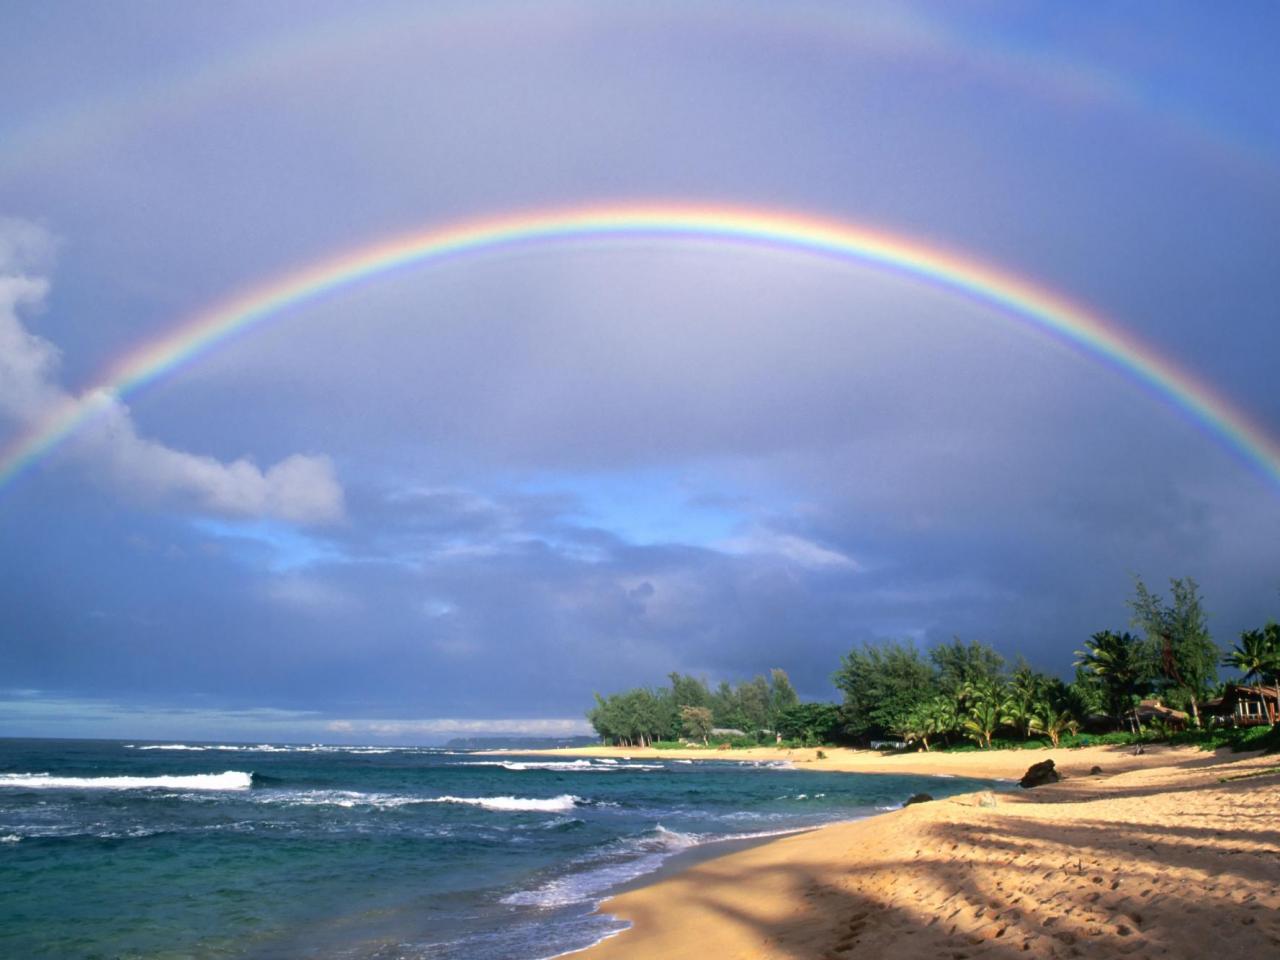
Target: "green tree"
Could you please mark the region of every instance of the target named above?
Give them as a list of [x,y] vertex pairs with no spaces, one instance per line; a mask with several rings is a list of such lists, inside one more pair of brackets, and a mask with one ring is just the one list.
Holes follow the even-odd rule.
[[1129,602],[1133,613],[1132,624],[1143,631],[1145,637],[1144,652],[1149,672],[1160,679],[1170,698],[1189,708],[1195,724],[1200,725],[1198,704],[1217,677],[1217,667],[1221,653],[1211,638],[1196,581],[1190,577],[1170,579],[1170,599],[1168,603],[1148,589],[1140,576],[1135,576],[1135,597]]
[[682,728],[686,736],[692,739],[700,739],[705,746],[712,729],[712,714],[710,709],[706,707],[688,705],[681,707],[681,716]]
[[1065,732],[1075,733],[1079,728],[1079,723],[1068,710],[1060,709],[1046,698],[1038,703],[1031,719],[1032,729],[1044,733],[1049,736],[1051,743],[1055,749],[1059,746],[1061,735]]
[[1076,665],[1073,681],[1064,687],[1064,703],[1077,718],[1087,718],[1093,716],[1110,714],[1106,688],[1099,678],[1082,665]]
[[[1270,678],[1276,689],[1277,701],[1280,704],[1280,625],[1270,621],[1264,628],[1242,632],[1240,642],[1224,657],[1223,664],[1239,670],[1245,683],[1256,680],[1261,684]],[[1280,716],[1272,718],[1274,722],[1280,722]],[[1263,709],[1266,714],[1265,697],[1263,701]]]
[[993,647],[975,639],[966,644],[955,637],[951,643],[937,646],[930,651],[930,658],[937,670],[937,685],[942,692],[958,697],[966,686],[981,681],[997,681],[1002,679],[1004,671],[1004,659]]
[[1085,650],[1074,652],[1079,659],[1074,664],[1097,683],[1103,691],[1108,714],[1121,722],[1136,700],[1146,688],[1147,671],[1139,641],[1127,632],[1118,634],[1108,630],[1094,634],[1085,644]]
[[813,702],[797,704],[783,710],[778,719],[776,729],[787,740],[798,740],[806,746],[832,742],[841,723],[841,715],[838,707],[833,704]]
[[768,681],[762,676],[758,675],[750,680],[739,684],[736,691],[740,710],[747,723],[743,729],[748,735],[755,737],[762,731],[770,728],[771,720],[770,703],[771,699]]
[[960,725],[961,721],[956,712],[954,698],[946,695],[936,695],[930,699],[917,704],[906,717],[901,730],[902,737],[909,741],[919,740],[927,752],[931,750],[931,739],[945,737],[956,730]]
[[1005,712],[1009,723],[1018,729],[1023,736],[1029,739],[1032,735],[1032,720],[1038,706],[1047,699],[1051,679],[1033,670],[1025,661],[1021,661],[1010,677],[1006,687],[1007,699]]
[[747,730],[751,724],[742,711],[740,701],[734,690],[727,681],[721,681],[712,695],[710,706],[712,710],[715,727]]
[[969,737],[986,749],[991,749],[993,735],[1001,725],[1007,723],[1006,696],[1002,685],[998,680],[980,679],[969,684],[961,691],[966,707],[962,722],[962,728]]
[[910,642],[889,641],[878,645],[866,644],[860,649],[855,648],[842,657],[841,668],[833,675],[833,682],[844,694],[843,712],[846,732],[856,739],[863,740],[896,735],[905,719],[915,707],[936,692],[934,673],[929,664]]
[[799,698],[784,669],[775,668],[770,671],[769,688],[769,719],[768,728],[778,732],[778,720],[785,711],[799,704]]
[[701,707],[708,707],[711,702],[711,695],[704,680],[675,672],[667,675],[670,682],[673,699],[678,707],[690,706]]

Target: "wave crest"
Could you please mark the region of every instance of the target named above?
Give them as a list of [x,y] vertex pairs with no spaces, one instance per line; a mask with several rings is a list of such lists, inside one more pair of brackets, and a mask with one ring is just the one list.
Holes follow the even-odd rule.
[[494,812],[566,812],[585,802],[577,796],[566,794],[551,798],[528,798],[509,796],[481,797],[466,797],[446,796],[426,799],[422,802],[459,804],[477,806]]
[[43,789],[100,789],[117,790],[162,788],[186,790],[207,790],[220,791],[249,789],[252,785],[252,773],[239,771],[226,771],[222,773],[142,777],[130,776],[69,777],[38,773],[0,774],[0,788]]

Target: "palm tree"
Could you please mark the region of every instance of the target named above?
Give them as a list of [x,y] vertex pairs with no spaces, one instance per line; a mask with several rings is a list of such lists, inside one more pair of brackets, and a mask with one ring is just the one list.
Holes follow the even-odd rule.
[[[1225,657],[1223,663],[1241,671],[1243,681],[1247,684],[1253,678],[1260,682],[1270,678],[1276,686],[1277,700],[1280,704],[1280,626],[1273,622],[1260,630],[1242,631],[1240,642]],[[1264,716],[1267,712],[1265,698],[1260,696]],[[1279,719],[1273,716],[1273,722]]]
[[967,716],[963,717],[962,726],[968,736],[987,749],[991,748],[993,734],[1001,725],[1008,722],[1006,711],[1006,703],[1001,684],[997,681],[983,680],[967,684],[963,689],[963,694],[968,707]]
[[905,718],[901,732],[906,740],[919,740],[927,752],[931,749],[930,737],[944,736],[955,730],[959,723],[953,700],[944,694],[918,704]]
[[1082,668],[1101,683],[1106,693],[1108,708],[1114,718],[1121,719],[1146,685],[1146,672],[1143,666],[1139,641],[1127,632],[1117,634],[1110,631],[1103,631],[1093,635],[1085,645],[1085,650],[1076,652],[1078,659],[1074,665]]
[[1079,730],[1079,722],[1066,710],[1060,710],[1048,700],[1041,700],[1036,706],[1031,721],[1032,728],[1048,735],[1054,748],[1059,746],[1061,734],[1068,731],[1074,733]]
[[1008,696],[1005,706],[1006,721],[1019,729],[1025,738],[1030,738],[1032,734],[1032,722],[1036,706],[1044,697],[1046,684],[1045,678],[1024,664],[1013,673],[1007,686]]

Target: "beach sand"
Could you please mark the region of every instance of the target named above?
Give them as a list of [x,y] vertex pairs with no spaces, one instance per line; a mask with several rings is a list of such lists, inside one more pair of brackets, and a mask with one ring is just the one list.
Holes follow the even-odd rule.
[[[881,757],[854,751],[831,751],[814,768],[1017,777],[1033,762],[1050,756],[1069,777],[1061,783],[1025,791],[971,794],[917,805],[863,821],[834,825],[701,863],[677,875],[606,901],[601,910],[632,922],[633,928],[574,956],[578,960],[805,958],[936,957],[954,960],[983,957],[1280,957],[1280,758],[1157,747],[1135,757],[1125,747]],[[649,751],[627,750],[606,755],[653,756]],[[765,750],[755,760],[785,755]]]

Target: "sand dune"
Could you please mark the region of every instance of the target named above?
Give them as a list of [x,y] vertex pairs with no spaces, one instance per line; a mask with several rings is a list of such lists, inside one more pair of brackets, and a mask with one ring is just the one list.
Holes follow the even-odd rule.
[[[1166,749],[1139,755],[1097,749],[989,755],[962,771],[954,758],[940,761],[944,773],[1019,774],[1031,760],[1052,756],[1072,776],[1060,784],[1015,793],[973,794],[911,807],[858,823],[836,825],[700,864],[677,876],[608,901],[603,909],[633,922],[633,928],[579,955],[585,960],[628,958],[743,960],[750,958],[938,957],[959,960],[982,957],[1268,957],[1280,955],[1280,759]],[[1095,761],[1108,772],[1099,777],[1086,774]]]

